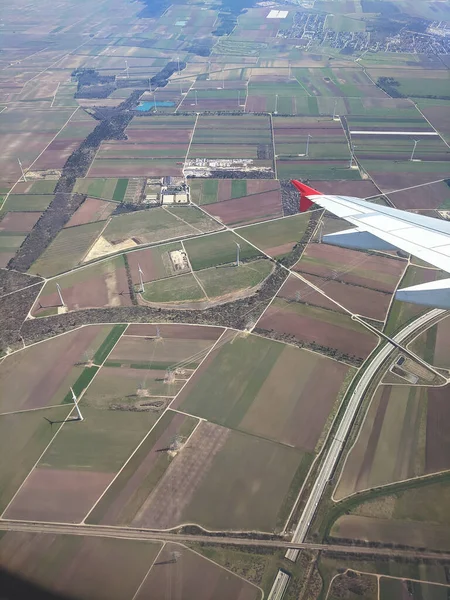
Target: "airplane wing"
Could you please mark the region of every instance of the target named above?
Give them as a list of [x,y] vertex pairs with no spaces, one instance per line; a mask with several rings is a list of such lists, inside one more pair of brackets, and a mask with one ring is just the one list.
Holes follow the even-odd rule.
[[[329,244],[355,249],[392,250],[400,249],[450,274],[450,223],[440,220],[374,204],[358,198],[338,195],[325,195],[294,179],[292,184],[300,191],[300,212],[305,211],[315,203],[355,226],[351,229],[323,236],[322,241]],[[397,290],[396,298],[413,303],[442,308],[450,309],[450,278]]]

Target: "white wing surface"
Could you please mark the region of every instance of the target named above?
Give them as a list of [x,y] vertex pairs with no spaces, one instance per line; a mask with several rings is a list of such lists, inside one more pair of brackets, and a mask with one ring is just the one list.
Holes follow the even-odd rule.
[[[386,250],[400,249],[450,274],[450,223],[441,220],[419,215],[388,207],[380,206],[357,198],[337,195],[324,195],[300,182],[292,181],[301,194],[300,208],[305,211],[313,202],[355,226],[353,229],[324,236],[322,242],[350,248]],[[411,302],[444,308],[450,308],[450,279],[398,290],[396,297]]]

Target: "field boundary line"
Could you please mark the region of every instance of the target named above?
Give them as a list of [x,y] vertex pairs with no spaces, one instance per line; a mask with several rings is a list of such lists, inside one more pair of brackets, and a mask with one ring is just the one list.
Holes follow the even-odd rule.
[[183,176],[185,176],[184,171],[185,165],[188,158],[191,146],[194,138],[195,132],[199,118],[200,113],[196,112],[196,118],[193,126],[191,135],[185,157],[183,167]]
[[417,579],[409,577],[403,577],[392,575],[388,575],[381,573],[371,573],[354,569],[348,568],[347,571],[352,571],[366,575],[371,575],[373,576],[378,575],[379,578],[383,577],[386,578],[404,581],[410,581],[419,583],[423,583],[433,585],[450,588],[450,583],[445,583],[429,581],[430,580]]
[[4,515],[11,505],[24,486],[26,482],[36,468],[39,463],[46,452],[51,445],[58,434],[62,429],[65,423],[67,423],[75,409],[75,405],[69,410],[69,411],[65,419],[60,425],[55,433],[51,438],[49,442],[40,455],[35,463],[32,467],[27,475],[22,482],[5,508],[0,515],[0,520],[3,520]]
[[[246,225],[239,225],[234,228],[235,232],[240,229],[246,228],[258,225],[261,225],[276,221],[290,219],[299,215],[303,213],[295,213],[295,214],[276,217],[267,220],[250,223]],[[325,209],[320,208],[309,211],[312,214],[316,212],[322,211]],[[271,191],[276,191],[275,189]]]
[[60,85],[61,82],[58,82],[57,86],[54,93],[53,98],[51,103],[50,108],[54,108],[53,107],[56,97],[57,93],[59,89]]
[[169,214],[176,219],[181,221],[185,224],[199,232],[201,234],[205,233],[203,232],[199,229],[193,225],[189,223],[177,215],[168,210],[166,207],[162,206],[163,210],[168,214]]
[[439,131],[429,120],[423,113],[416,102],[412,101],[416,109],[421,115],[428,123],[432,129],[436,132],[445,145],[449,148],[450,148],[450,146],[442,135]]
[[[275,141],[275,136],[273,122],[273,117],[272,113],[269,113],[269,117],[271,133],[272,143],[273,155],[273,159],[274,179],[276,180],[278,179],[277,172],[276,146]],[[284,211],[283,209],[283,213],[284,215]]]
[[133,596],[132,595],[131,600],[136,600],[137,597],[147,578],[161,553],[164,549],[167,543],[166,541],[163,541],[161,547],[158,552],[151,564],[149,568],[143,578],[141,582]]
[[[407,187],[401,188],[386,192],[383,192],[379,186],[375,184],[381,191],[381,195],[385,195],[385,196],[418,188],[438,183],[442,183],[446,180],[442,178],[440,179]],[[365,197],[364,200],[368,200],[379,197],[380,194],[369,196],[370,197]],[[431,210],[429,209],[420,209],[423,210]],[[402,208],[397,210],[403,210]],[[408,213],[408,210],[404,211]]]
[[188,253],[185,248],[183,241],[181,241],[181,245],[184,252],[186,256],[190,270],[190,271],[194,278],[197,283],[203,292],[207,300],[208,301],[212,301],[211,300],[205,290],[204,287],[201,282],[198,278],[193,269],[191,263]]
[[[63,130],[71,120],[75,113],[81,108],[78,105],[70,115],[66,122],[62,126],[59,130],[45,147],[29,166],[24,169],[25,176],[29,171],[51,144]],[[22,179],[22,174],[16,182],[11,188],[5,196],[1,205],[0,206],[0,210],[2,209],[10,195],[13,190]],[[54,196],[56,194],[50,194]]]
[[41,281],[39,281],[19,289],[9,292],[6,293],[2,295],[0,295],[0,298],[4,298],[8,296],[25,290],[35,286],[45,284],[46,280],[44,279]]
[[200,362],[198,366],[184,386],[176,394],[157,420],[152,426],[135,448],[129,456],[108,485],[80,522],[81,524],[85,524],[86,520],[105,495],[109,489],[119,476],[123,470],[144,443],[150,434],[165,414],[170,408],[171,404],[175,401],[181,392],[186,386],[209,355],[215,348],[229,328],[225,328],[221,335],[211,347],[205,356]]
[[411,254],[406,263],[406,265],[398,280],[396,285],[392,293],[390,300],[383,323],[384,323],[383,328],[383,332],[386,327],[387,323],[393,304],[395,300],[395,296],[400,285],[405,276],[407,270],[411,265]]
[[[111,216],[106,219],[105,224],[104,226],[90,246],[89,246],[87,250],[82,256],[81,261],[82,261],[87,257],[89,253],[98,241],[99,239],[103,234],[105,230],[113,218]],[[59,275],[57,275],[53,277],[57,277]]]
[[0,417],[15,414],[23,413],[28,412],[32,412],[49,409],[56,408],[60,408],[66,406],[67,406],[67,404],[61,403],[61,404],[35,408],[25,409],[0,413]]

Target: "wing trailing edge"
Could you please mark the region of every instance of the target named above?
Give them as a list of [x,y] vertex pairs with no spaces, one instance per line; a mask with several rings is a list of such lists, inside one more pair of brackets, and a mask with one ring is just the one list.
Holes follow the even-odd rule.
[[438,281],[430,282],[397,290],[395,295],[396,299],[403,301],[421,305],[445,309],[450,309],[450,278]]
[[351,249],[366,250],[397,251],[397,247],[366,231],[360,230],[359,227],[325,235],[322,238],[322,242],[328,244]]

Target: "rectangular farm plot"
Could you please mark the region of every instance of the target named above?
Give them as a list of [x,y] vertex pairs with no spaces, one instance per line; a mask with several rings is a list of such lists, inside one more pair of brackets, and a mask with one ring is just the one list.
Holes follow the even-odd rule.
[[8,450],[8,459],[0,462],[0,512],[5,509],[55,434],[56,429],[59,425],[52,427],[46,419],[53,421],[63,421],[72,410],[74,406],[61,406],[38,411],[31,411],[0,416],[0,435],[3,443]]
[[38,212],[9,212],[0,220],[0,236],[4,233],[8,235],[26,234],[30,232],[40,217],[42,213]]
[[9,517],[31,520],[80,522],[110,482],[134,449],[154,423],[157,417],[151,412],[144,413],[100,410],[83,406],[83,421],[65,423],[33,472],[19,492],[6,512]]
[[431,364],[439,368],[446,369],[450,369],[449,349],[450,339],[450,318],[445,318],[425,331],[414,340],[409,346],[410,349]]
[[33,308],[33,316],[47,316],[51,314],[57,314],[61,304],[61,300],[56,285],[59,284],[65,305],[69,311],[91,308],[130,306],[132,302],[127,279],[127,275],[123,255],[61,276],[57,280],[53,279],[47,282]]
[[8,532],[0,539],[0,557],[2,565],[9,570],[58,595],[71,595],[77,598],[120,600],[132,597],[142,582],[161,548],[161,544],[144,541],[33,533]]
[[[173,460],[178,456],[198,422],[196,418],[169,411],[165,412],[161,418],[152,429],[87,519],[87,523],[132,525],[146,509],[150,502],[153,492],[167,471]],[[167,505],[167,497],[163,505]]]
[[[333,407],[350,370],[347,366],[334,361],[329,361],[317,354],[309,353],[257,336],[237,338],[211,353],[190,383],[177,398],[176,405],[187,412],[225,426],[277,441],[313,453]],[[326,379],[320,373],[326,373]]]
[[38,259],[33,264],[28,271],[33,274],[38,274],[49,277],[71,269],[81,263],[103,229],[106,222],[102,221],[68,228],[61,231]]
[[302,240],[310,222],[311,213],[304,213],[276,220],[266,223],[249,226],[239,229],[239,234],[257,247],[262,249],[267,254],[275,258],[279,258],[288,255],[292,250],[296,243]]
[[[273,123],[274,131],[275,151],[278,159],[306,156],[314,160],[350,159],[350,154],[348,144],[344,131],[340,122],[305,118],[292,118],[274,117]],[[308,140],[308,135],[310,136],[308,147],[308,154],[306,155],[306,147]]]
[[44,407],[62,403],[70,387],[74,385],[80,373],[80,365],[88,363],[107,336],[112,326],[95,326],[82,327],[82,328],[31,346],[4,359],[0,366],[0,378],[2,390],[2,399],[0,407],[2,413],[6,412]]
[[10,194],[3,205],[1,211],[2,213],[9,212],[35,212],[40,213],[46,209],[52,201],[54,197],[52,194]]
[[448,388],[444,387],[429,388],[419,387],[382,385],[373,398],[357,441],[348,456],[334,496],[339,499],[355,492],[409,478],[448,469],[450,454],[450,447],[447,433],[450,416],[448,409]]
[[376,346],[378,341],[376,336],[346,315],[322,308],[307,305],[296,302],[289,302],[278,297],[257,323],[257,329],[269,332],[280,339],[286,339],[305,347],[353,364],[360,364]]
[[273,264],[268,260],[263,259],[249,262],[239,265],[214,267],[197,272],[197,277],[206,293],[210,299],[219,298],[225,298],[229,296],[234,298],[252,293],[273,271]]
[[363,252],[317,243],[310,243],[303,254],[301,260],[294,266],[294,270],[302,274],[334,279],[349,284],[388,293],[393,293],[404,271],[406,264],[405,260],[378,255],[370,255]]
[[145,323],[143,324],[130,324],[125,332],[124,336],[134,336],[157,337],[168,338],[195,339],[212,340],[217,341],[224,331],[222,327],[211,326],[172,324],[151,324]]
[[207,299],[197,280],[192,273],[185,273],[185,274],[144,284],[144,291],[141,295],[142,299],[146,302],[159,304],[164,303],[175,303],[179,304],[185,302],[195,302]]
[[218,265],[236,262],[237,256],[237,242],[240,246],[240,260],[246,260],[258,257],[258,250],[229,231],[208,236],[199,237],[195,239],[186,241],[184,245],[189,257],[192,267],[195,271]]
[[70,227],[98,221],[106,221],[118,206],[114,203],[93,198],[87,198],[71,217],[64,227]]
[[173,261],[171,257],[171,252],[182,252],[182,247],[179,242],[173,243],[131,252],[126,255],[129,266],[133,284],[140,287],[140,282],[139,267],[141,270],[142,279],[145,283],[176,275],[188,268],[181,264]]
[[[228,600],[233,597],[242,600],[255,600],[260,598],[261,592],[257,587],[220,566],[183,546],[177,544],[167,543],[157,561],[151,569],[137,595],[136,600],[150,599],[155,590],[167,589],[167,585],[176,586],[181,598],[194,598],[198,600]],[[173,555],[177,556],[175,565],[173,561]],[[202,581],[199,586],[199,577]]]
[[116,200],[115,196],[117,188],[124,185],[118,182],[129,181],[124,179],[112,178],[79,178],[76,182],[74,192],[85,194],[93,198],[97,198],[107,200]]
[[368,317],[375,320],[384,321],[391,302],[391,294],[363,287],[350,285],[341,281],[312,275],[304,275],[305,279],[327,294],[325,295],[319,292],[306,283],[291,275],[282,287],[277,296],[289,301],[301,302],[346,314],[349,309],[352,313]]

